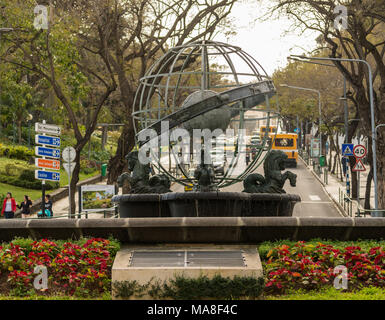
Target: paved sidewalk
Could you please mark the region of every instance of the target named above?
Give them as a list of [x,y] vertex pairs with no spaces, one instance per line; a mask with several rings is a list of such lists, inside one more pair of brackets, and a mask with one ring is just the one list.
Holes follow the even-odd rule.
[[[315,173],[312,166],[307,166],[304,160],[301,159],[312,173],[323,186],[325,190],[342,212],[343,210],[343,202],[340,198],[340,193],[346,194],[346,178],[344,175],[342,181],[341,181],[340,175],[332,175],[328,171],[327,184],[324,183],[324,175],[323,173],[319,176]],[[363,208],[364,204],[366,183],[368,172],[360,172],[360,207]],[[358,202],[355,198],[351,204],[351,215],[355,216],[356,212],[358,212]],[[370,201],[371,207],[374,207],[374,187],[372,182],[371,198]],[[348,215],[348,203],[345,203],[345,210],[344,215]],[[370,213],[365,216],[370,217]]]

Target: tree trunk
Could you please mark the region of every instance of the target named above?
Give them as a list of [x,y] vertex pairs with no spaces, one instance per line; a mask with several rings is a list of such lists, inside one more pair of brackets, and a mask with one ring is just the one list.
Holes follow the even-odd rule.
[[334,157],[334,161],[333,166],[331,173],[334,174],[335,174],[337,166],[337,158],[338,154],[336,153]]
[[75,149],[76,150],[75,167],[73,172],[71,176],[70,186],[71,188],[71,195],[70,193],[71,201],[71,209],[72,217],[70,218],[74,218],[75,216],[76,211],[75,194],[77,190],[76,191],[76,186],[79,181],[80,165],[80,154],[81,150],[78,150],[78,146],[76,146]]
[[352,171],[353,167],[354,167],[356,162],[355,157],[349,157],[349,163],[351,174],[351,198],[356,200],[358,193],[357,187],[358,188],[357,172]]
[[22,122],[19,118],[17,122],[18,134],[18,143],[21,144],[22,142]]
[[371,209],[370,203],[371,189],[371,182],[373,178],[373,169],[371,165],[370,168],[367,178],[366,185],[365,196],[364,209]]
[[108,175],[107,184],[111,184],[116,182],[120,174],[122,174],[127,164],[125,158],[126,155],[131,151],[135,144],[134,139],[135,134],[132,125],[128,125],[123,128],[122,133],[118,140],[118,144],[117,149],[115,156],[111,158],[108,164]]

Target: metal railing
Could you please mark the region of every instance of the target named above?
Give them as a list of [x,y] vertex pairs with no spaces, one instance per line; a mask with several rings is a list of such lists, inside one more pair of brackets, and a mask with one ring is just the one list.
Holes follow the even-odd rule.
[[340,188],[339,189],[339,203],[343,208],[344,211],[347,212],[348,216],[352,217],[353,205],[353,201],[356,201],[352,199]]
[[370,217],[371,216],[371,212],[385,212],[385,209],[380,210],[378,209],[364,209],[358,201],[349,197],[340,187],[339,189],[339,203],[343,208],[345,212],[347,212],[348,216],[352,217],[353,212],[353,202],[355,202],[357,206],[357,210],[355,214],[355,217],[365,217],[368,213]]
[[[77,213],[72,215],[73,218],[81,218],[81,216],[85,216],[86,219],[88,219],[88,215],[92,213],[93,214],[103,214],[104,219],[105,218],[109,218],[107,216],[107,213],[116,212],[115,207],[112,208],[107,210],[106,210],[95,212],[91,212]],[[45,219],[51,219],[68,218],[68,213],[62,213],[64,214],[50,217],[38,217],[20,218],[14,218],[17,219],[22,219],[35,220],[40,219],[38,220]],[[119,218],[119,213],[114,213],[110,218]]]

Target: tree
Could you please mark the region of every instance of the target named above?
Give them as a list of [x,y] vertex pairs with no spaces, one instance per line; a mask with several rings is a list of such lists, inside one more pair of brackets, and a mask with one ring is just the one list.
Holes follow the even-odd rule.
[[[320,90],[321,95],[321,101],[322,105],[321,112],[323,124],[321,130],[324,151],[327,139],[332,140],[335,134],[341,132],[341,125],[343,125],[343,110],[339,99],[341,95],[342,87],[342,78],[336,68],[326,67],[314,64],[307,64],[295,61],[290,63],[284,68],[275,72],[272,78],[278,88],[280,112],[285,122],[293,127],[296,126],[297,116],[299,120],[310,124],[319,122],[319,113],[317,93],[304,90],[294,89],[279,87],[280,84],[287,84],[293,86]],[[334,150],[334,145],[332,142],[330,150]],[[320,130],[318,130],[318,135],[320,134]]]
[[[119,87],[120,100],[123,107],[122,120],[125,124],[123,131],[119,139],[116,154],[110,161],[108,165],[108,182],[113,184],[126,167],[125,155],[132,149],[135,143],[132,115],[135,93],[139,83],[139,78],[143,76],[151,64],[171,47],[180,45],[188,41],[193,41],[198,39],[211,38],[219,26],[225,27],[228,22],[226,18],[230,12],[235,0],[212,0],[203,2],[198,0],[171,0],[166,2],[158,0],[114,0],[102,2],[93,0],[83,4],[79,1],[71,1],[78,4],[78,10],[85,9],[89,6],[104,6],[100,18],[94,20],[95,25],[98,30],[105,30],[105,35],[102,39],[100,34],[79,35],[84,42],[84,49],[90,52],[97,52],[106,56],[110,62],[111,66],[110,72],[116,77]],[[101,52],[97,49],[97,45],[103,40],[106,44]],[[167,64],[162,71],[167,73]]]
[[[80,19],[79,15],[73,15],[73,11],[59,6],[54,7],[51,2],[50,11],[50,18],[48,30],[35,30],[32,24],[34,20],[33,13],[34,1],[16,1],[16,3],[8,2],[6,7],[3,7],[5,17],[8,17],[7,25],[17,29],[11,34],[7,35],[7,41],[11,43],[4,58],[6,62],[35,74],[49,83],[54,93],[65,109],[76,139],[76,143],[74,147],[76,151],[75,166],[71,181],[71,193],[70,197],[74,200],[76,185],[79,179],[80,163],[80,153],[88,141],[96,126],[99,113],[109,96],[117,87],[115,79],[109,71],[111,67],[108,56],[104,54],[97,54],[85,50],[77,37],[77,33],[99,33],[100,41],[97,49],[101,52],[105,52],[106,43],[104,30],[100,30]],[[77,115],[77,111],[83,109],[88,110],[89,120],[82,131],[81,124]],[[97,9],[93,8],[95,15],[102,15]],[[75,213],[75,202],[73,201],[72,212]]]
[[[292,17],[294,22],[293,26],[298,28],[316,30],[321,34],[324,46],[328,51],[329,56],[335,58],[345,57],[355,59],[362,59],[368,61],[374,69],[373,80],[375,107],[375,124],[384,123],[385,119],[385,61],[384,57],[385,51],[384,25],[385,21],[385,3],[380,0],[353,0],[345,1],[323,0],[277,0],[273,8],[275,12]],[[352,99],[358,107],[358,116],[361,120],[363,133],[371,139],[370,110],[368,86],[369,79],[367,67],[361,63],[336,62],[335,65],[351,85],[353,89]],[[377,151],[378,201],[380,208],[385,208],[385,132],[380,132],[377,138]],[[345,5],[348,11],[346,28],[334,28],[334,22],[339,19],[339,12],[334,13],[335,5]],[[369,149],[369,158],[373,155]]]

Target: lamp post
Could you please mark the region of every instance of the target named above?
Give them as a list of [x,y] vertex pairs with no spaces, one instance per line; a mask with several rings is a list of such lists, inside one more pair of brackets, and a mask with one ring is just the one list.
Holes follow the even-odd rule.
[[27,118],[28,128],[28,148],[32,147],[31,146],[31,124],[33,117],[31,114],[28,114]]
[[302,90],[314,92],[318,93],[318,98],[319,116],[319,124],[320,142],[320,155],[322,155],[322,142],[321,127],[322,123],[321,106],[321,95],[320,91],[316,89],[300,87],[287,85],[288,84],[282,84],[279,86],[290,88]]
[[[369,92],[370,108],[371,120],[372,142],[373,164],[373,171],[374,191],[375,197],[374,201],[375,205],[375,210],[379,209],[378,208],[378,198],[377,167],[376,144],[376,134],[374,114],[374,106],[373,81],[372,70],[370,64],[366,60],[360,59],[335,58],[317,57],[309,57],[298,55],[291,55],[291,57],[296,57],[296,58],[312,60],[327,61],[353,62],[362,63],[366,65],[368,69],[369,79]],[[380,217],[384,215],[374,210],[373,215],[375,217]]]

